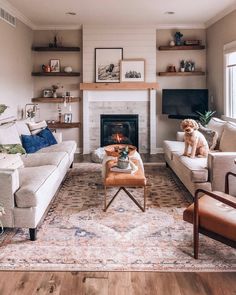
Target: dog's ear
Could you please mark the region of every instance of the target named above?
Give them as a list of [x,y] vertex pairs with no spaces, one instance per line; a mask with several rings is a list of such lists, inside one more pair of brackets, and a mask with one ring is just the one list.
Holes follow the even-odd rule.
[[193,121],[193,126],[196,131],[197,129],[198,131],[199,127],[198,123],[194,120]]

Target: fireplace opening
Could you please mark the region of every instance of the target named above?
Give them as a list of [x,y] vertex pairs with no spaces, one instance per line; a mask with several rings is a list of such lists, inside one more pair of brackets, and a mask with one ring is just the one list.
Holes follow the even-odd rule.
[[136,146],[138,150],[138,115],[101,115],[101,145],[102,147],[107,145],[114,144],[130,144]]

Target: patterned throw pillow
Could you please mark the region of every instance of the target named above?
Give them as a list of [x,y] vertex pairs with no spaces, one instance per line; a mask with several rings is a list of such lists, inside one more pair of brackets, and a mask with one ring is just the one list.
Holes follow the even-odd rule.
[[15,154],[25,154],[26,152],[22,145],[20,144],[4,144],[6,145],[1,144],[0,147],[0,153]]
[[218,134],[217,132],[208,128],[203,127],[199,122],[199,127],[198,131],[202,133],[205,137],[208,143],[209,148],[210,150],[214,150],[214,148],[215,148],[217,144]]

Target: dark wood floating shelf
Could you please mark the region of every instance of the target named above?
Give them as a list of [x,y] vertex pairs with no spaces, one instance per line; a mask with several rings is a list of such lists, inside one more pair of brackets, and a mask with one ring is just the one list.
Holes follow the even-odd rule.
[[80,122],[64,123],[56,122],[54,123],[47,123],[48,127],[52,129],[59,129],[74,128],[79,128],[81,124],[80,123]]
[[[45,103],[63,103],[65,99],[66,98],[51,98],[42,97],[38,98],[32,98],[32,102]],[[79,102],[80,98],[78,97],[71,97],[73,98],[67,99],[67,101],[68,103]]]
[[205,75],[205,72],[198,71],[195,71],[191,72],[159,72],[158,75],[161,76],[201,76]]
[[63,72],[32,72],[32,76],[44,76],[44,77],[48,76],[46,77],[51,76],[62,76],[69,77],[76,76],[80,76],[80,73],[78,72],[73,72],[69,73]]
[[47,47],[39,46],[36,46],[32,47],[32,50],[37,51],[47,51],[56,52],[56,51],[60,52],[64,51],[71,52],[80,51],[80,47]]
[[183,50],[201,50],[205,49],[205,46],[203,45],[183,45],[181,46],[160,46],[159,49],[161,51]]

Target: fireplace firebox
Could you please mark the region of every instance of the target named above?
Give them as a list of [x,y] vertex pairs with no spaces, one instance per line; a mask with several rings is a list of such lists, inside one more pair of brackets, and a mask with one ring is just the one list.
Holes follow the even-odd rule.
[[101,115],[101,145],[102,147],[107,145],[120,143],[121,144],[130,144],[136,146],[138,150],[138,115],[134,114],[136,115]]

